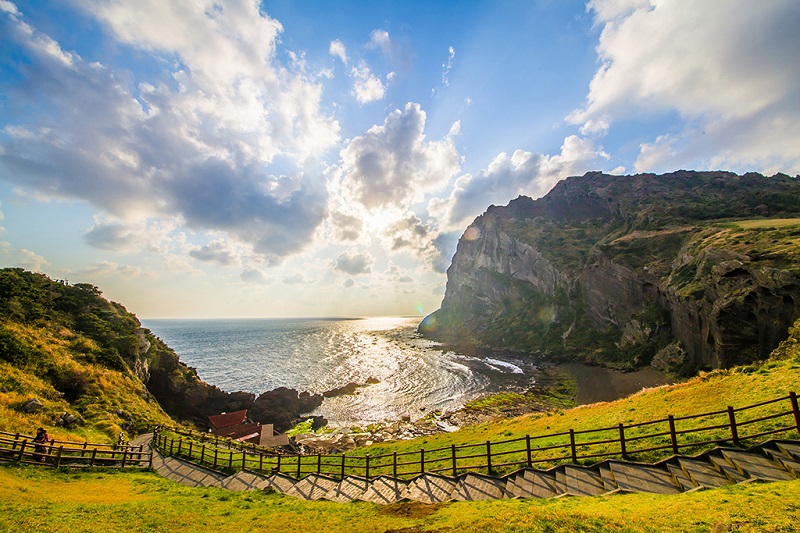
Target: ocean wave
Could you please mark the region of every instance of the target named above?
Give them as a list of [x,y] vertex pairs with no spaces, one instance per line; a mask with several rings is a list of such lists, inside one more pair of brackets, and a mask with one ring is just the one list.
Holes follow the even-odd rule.
[[505,368],[510,370],[512,374],[524,374],[524,371],[519,367],[511,363],[487,357],[482,359],[485,364],[497,370],[502,371],[499,367]]

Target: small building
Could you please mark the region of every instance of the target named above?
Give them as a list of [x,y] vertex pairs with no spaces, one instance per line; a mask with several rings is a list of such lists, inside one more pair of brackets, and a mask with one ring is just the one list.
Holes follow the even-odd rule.
[[286,435],[273,435],[273,424],[262,424],[250,421],[247,417],[247,410],[209,416],[210,433],[241,442],[247,442],[267,447],[275,447],[289,445],[289,440]]

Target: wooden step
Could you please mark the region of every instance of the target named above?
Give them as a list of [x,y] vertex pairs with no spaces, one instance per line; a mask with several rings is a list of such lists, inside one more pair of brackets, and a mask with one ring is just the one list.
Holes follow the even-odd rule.
[[776,442],[777,447],[782,451],[792,456],[796,460],[800,461],[800,443]]
[[787,470],[792,473],[797,477],[800,477],[800,462],[794,459],[794,457],[787,453],[777,450],[768,448],[764,448],[763,451],[774,461],[779,463]]
[[403,497],[424,503],[439,503],[452,500],[452,493],[457,483],[457,479],[431,474],[423,474],[410,481],[406,492]]
[[613,471],[608,463],[604,463],[597,468],[602,480],[605,492],[610,492],[616,490],[620,488],[616,482]]
[[733,483],[729,478],[718,470],[714,465],[709,462],[690,458],[679,457],[677,461],[681,468],[696,485],[711,488],[729,485]]
[[399,479],[387,476],[382,476],[372,480],[369,487],[359,499],[365,501],[382,504],[387,504],[396,502],[403,498],[408,489],[407,482]]
[[326,494],[330,491],[337,485],[336,481],[330,478],[316,474],[312,474],[296,482],[293,487],[286,491],[285,494],[307,500],[318,500],[324,498]]
[[684,470],[678,465],[671,464],[667,464],[668,469],[674,478],[678,483],[683,491],[691,490],[699,486],[694,482],[693,482]]
[[263,489],[268,482],[268,477],[264,475],[246,471],[239,471],[221,481],[219,486],[222,488],[233,491],[237,491],[258,490]]
[[653,466],[629,463],[617,462],[611,462],[610,467],[617,485],[620,489],[635,492],[644,492],[662,494],[672,494],[681,492],[680,486],[666,469],[661,469]]
[[459,478],[451,494],[452,499],[458,501],[477,501],[504,498],[506,493],[506,481],[499,478],[472,473],[470,473]]
[[517,483],[522,485],[526,495],[519,495],[522,497],[550,498],[564,493],[564,491],[559,491],[557,482],[554,474],[531,469],[526,469],[522,471],[522,475],[517,477]]
[[749,478],[733,464],[724,457],[719,455],[709,454],[707,457],[710,463],[719,471],[730,479],[734,483],[740,483],[747,480]]
[[585,468],[568,465],[560,468],[556,472],[556,481],[560,492],[575,496],[596,496],[606,492],[600,474]]
[[324,497],[324,499],[333,501],[342,502],[342,503],[360,499],[370,487],[370,481],[364,478],[356,477],[347,477],[334,486]]
[[741,472],[753,479],[777,481],[794,479],[793,474],[788,471],[782,466],[763,455],[753,452],[724,449],[721,454],[736,467]]
[[263,487],[264,490],[274,490],[281,493],[285,493],[292,488],[297,481],[296,479],[284,474],[278,473],[269,477]]

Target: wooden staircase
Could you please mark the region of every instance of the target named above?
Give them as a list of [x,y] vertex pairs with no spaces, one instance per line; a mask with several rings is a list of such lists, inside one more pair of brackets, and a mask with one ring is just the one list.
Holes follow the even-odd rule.
[[511,498],[551,498],[569,496],[594,496],[622,492],[638,492],[671,494],[754,481],[783,481],[800,477],[800,441],[772,440],[748,449],[718,447],[697,456],[676,455],[654,464],[648,464],[617,460],[609,460],[590,466],[567,464],[544,470],[524,468],[500,478],[472,472],[453,477],[427,473],[406,480],[385,476],[375,478],[347,477],[341,480],[313,473],[298,480],[285,474],[266,475],[244,470],[228,476],[176,458],[162,456],[156,452],[152,466],[163,476],[186,484],[200,486],[218,486],[232,491],[253,490],[270,490],[306,500],[327,500],[340,502],[363,501],[386,504],[402,501],[416,501],[424,503]]

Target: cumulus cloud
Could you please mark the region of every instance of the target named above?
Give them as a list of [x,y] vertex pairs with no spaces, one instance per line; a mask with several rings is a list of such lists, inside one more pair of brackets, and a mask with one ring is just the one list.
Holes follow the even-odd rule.
[[344,65],[348,65],[348,60],[345,46],[340,40],[336,39],[330,43],[329,50],[329,54],[340,59]]
[[344,287],[349,288],[355,285],[355,283],[353,279],[349,278],[345,280],[343,284]]
[[354,81],[353,93],[359,103],[362,104],[373,102],[382,99],[384,96],[386,88],[379,78],[373,74],[365,63],[353,67],[350,74]]
[[601,65],[591,82],[586,104],[567,118],[571,122],[590,129],[592,124],[632,118],[641,113],[677,113],[683,121],[682,127],[643,145],[636,170],[665,170],[694,165],[745,170],[800,172],[800,156],[796,148],[800,142],[800,70],[786,66],[796,64],[800,41],[800,3],[793,0],[776,0],[755,5],[748,0],[667,1],[659,0],[593,0],[588,5],[602,31],[597,49]]
[[189,251],[189,256],[204,262],[216,264],[222,266],[238,266],[241,262],[241,258],[239,252],[232,247],[225,240],[217,239],[205,245],[197,247]]
[[440,226],[443,230],[460,232],[470,222],[491,204],[502,205],[521,194],[536,198],[548,192],[557,181],[571,175],[581,174],[596,166],[599,160],[607,159],[608,155],[595,145],[592,140],[573,135],[565,138],[560,154],[550,156],[517,150],[510,155],[504,152],[497,155],[487,168],[474,175],[466,174],[458,178],[449,197],[444,199],[434,198],[428,203],[428,213],[439,219]]
[[370,273],[373,260],[372,256],[368,253],[362,253],[346,252],[339,255],[334,265],[334,269],[351,275],[365,274]]
[[363,222],[361,218],[341,212],[332,212],[330,218],[330,220],[334,228],[336,237],[340,240],[356,240],[360,237],[363,227]]
[[241,273],[240,278],[243,282],[247,283],[260,284],[265,284],[269,283],[269,278],[261,269],[250,268],[245,270]]
[[420,199],[423,194],[440,189],[459,169],[459,157],[450,134],[440,141],[426,141],[424,131],[426,115],[417,103],[408,103],[403,110],[396,109],[388,115],[383,124],[371,127],[366,133],[351,140],[341,152],[341,185],[350,197],[368,209],[376,209],[390,207],[406,210],[414,200]]
[[[191,229],[224,231],[275,262],[304,248],[325,216],[326,197],[321,177],[313,174],[275,175],[267,170],[277,157],[298,167],[339,142],[339,123],[319,110],[322,88],[298,60],[284,67],[276,54],[282,25],[261,12],[258,3],[166,2],[141,0],[103,3],[79,2],[90,16],[96,17],[111,38],[159,64],[170,66],[169,73],[135,80],[131,72],[84,59],[25,22],[24,15],[4,4],[0,33],[16,42],[26,66],[20,76],[0,81],[1,90],[27,112],[6,128],[0,149],[0,166],[6,179],[42,195],[85,200],[120,219],[179,216]],[[124,230],[120,227],[95,228],[86,239],[99,247],[118,247]]]
[[285,276],[282,280],[283,283],[289,285],[305,285],[313,283],[313,280],[307,278],[301,273],[296,273],[290,276]]

